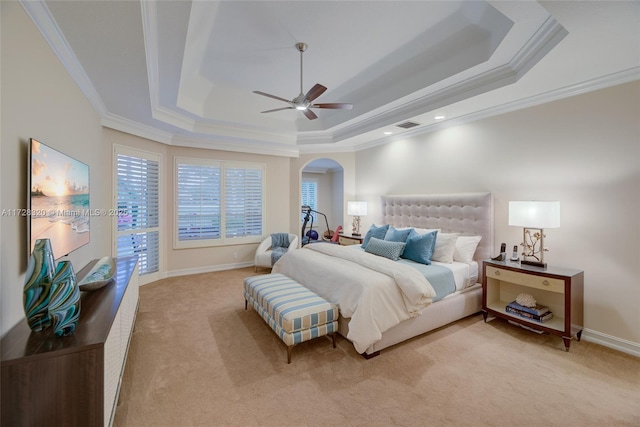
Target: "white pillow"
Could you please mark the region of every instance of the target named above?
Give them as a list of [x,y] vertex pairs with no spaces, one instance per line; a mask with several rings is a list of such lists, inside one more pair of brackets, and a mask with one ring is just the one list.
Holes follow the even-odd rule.
[[458,234],[452,233],[438,233],[436,239],[435,247],[434,252],[431,260],[444,263],[452,263],[455,249],[456,242],[458,238]]
[[439,234],[441,230],[439,229],[430,229],[418,228],[414,228],[414,232],[415,230],[417,234],[422,235],[426,234],[435,230],[435,232],[436,230]]
[[468,263],[472,262],[475,254],[476,249],[482,237],[483,236],[459,236],[456,241],[453,259],[455,261],[461,262]]

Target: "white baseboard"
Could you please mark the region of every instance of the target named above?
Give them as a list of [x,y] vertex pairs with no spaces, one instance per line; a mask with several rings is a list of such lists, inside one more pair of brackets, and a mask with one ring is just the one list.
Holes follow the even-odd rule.
[[640,357],[640,344],[599,332],[584,328],[582,335],[582,339],[619,351],[632,355],[636,357]]
[[255,262],[252,261],[248,262],[236,263],[230,264],[214,265],[205,267],[201,267],[188,269],[174,270],[166,273],[166,277],[174,277],[188,275],[198,274],[211,272],[228,270],[249,267],[253,266]]

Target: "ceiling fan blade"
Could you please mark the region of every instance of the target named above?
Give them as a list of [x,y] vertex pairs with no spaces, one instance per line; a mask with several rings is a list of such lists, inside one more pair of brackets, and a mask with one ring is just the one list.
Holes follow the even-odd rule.
[[253,93],[258,94],[264,96],[282,101],[287,103],[291,103],[291,101],[280,97],[263,92],[259,91],[253,91]]
[[344,109],[348,110],[352,109],[353,105],[348,103],[323,103],[319,104],[313,104],[308,107],[314,108],[335,109]]
[[308,109],[304,110],[303,111],[304,115],[310,120],[313,120],[317,118],[318,117],[315,113]]
[[291,100],[290,100],[267,93],[259,91],[253,91],[253,93],[288,103],[291,106],[263,111],[261,113],[266,113],[291,109],[301,110],[306,117],[311,121],[319,117],[309,108],[334,109],[342,109],[351,110],[354,105],[347,103],[328,103],[312,104],[312,102],[324,93],[328,88],[318,83],[313,86],[304,96],[303,91],[303,54],[307,47],[306,43],[296,43],[295,47],[300,53],[300,94]]
[[319,84],[315,84],[307,93],[304,99],[309,102],[311,102],[317,98],[324,93],[327,89],[325,86]]
[[291,109],[295,109],[292,107],[285,107],[281,108],[274,109],[263,111],[260,113],[267,113],[279,111]]

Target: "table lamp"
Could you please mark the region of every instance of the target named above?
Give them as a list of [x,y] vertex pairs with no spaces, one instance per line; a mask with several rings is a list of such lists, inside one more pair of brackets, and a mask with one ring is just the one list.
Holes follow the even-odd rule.
[[361,236],[360,229],[360,216],[367,216],[367,201],[349,201],[347,208],[347,215],[353,215],[352,235],[357,236]]
[[520,244],[523,248],[521,264],[524,264],[546,268],[546,264],[544,261],[544,252],[548,250],[544,246],[544,228],[558,228],[560,225],[560,205],[559,201],[509,201],[509,226],[523,226],[523,242]]

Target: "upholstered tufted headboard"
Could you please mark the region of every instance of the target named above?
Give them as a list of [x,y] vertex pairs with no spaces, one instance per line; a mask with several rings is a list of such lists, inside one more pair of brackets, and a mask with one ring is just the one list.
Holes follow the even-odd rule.
[[477,235],[482,236],[474,257],[477,262],[490,258],[493,252],[497,253],[497,249],[493,248],[493,201],[491,193],[453,193],[451,194],[382,196],[382,222],[397,227],[437,228],[447,233],[459,233],[463,235]]

